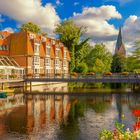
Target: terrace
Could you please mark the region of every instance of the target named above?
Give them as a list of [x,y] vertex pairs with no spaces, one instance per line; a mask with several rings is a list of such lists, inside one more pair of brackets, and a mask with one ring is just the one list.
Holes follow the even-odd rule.
[[24,68],[21,68],[16,62],[13,58],[5,56],[0,56],[0,81],[11,80],[16,80],[23,79],[24,72]]

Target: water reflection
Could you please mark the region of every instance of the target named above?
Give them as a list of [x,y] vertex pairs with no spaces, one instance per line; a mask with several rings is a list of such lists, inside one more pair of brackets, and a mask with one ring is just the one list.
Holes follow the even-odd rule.
[[126,117],[125,122],[127,126],[131,128],[134,123],[134,118],[131,113],[131,109],[139,108],[140,104],[140,96],[135,94],[123,94],[125,95],[117,94],[94,94],[90,96],[83,95],[85,96],[58,95],[25,95],[15,96],[11,102],[11,98],[7,99],[0,100],[0,110],[1,108],[0,115],[0,139],[3,140],[19,139],[40,140],[38,139],[47,140],[81,140],[83,139],[94,140],[98,139],[98,133],[104,128],[109,129],[113,129],[114,121],[122,121],[121,116],[123,113]]

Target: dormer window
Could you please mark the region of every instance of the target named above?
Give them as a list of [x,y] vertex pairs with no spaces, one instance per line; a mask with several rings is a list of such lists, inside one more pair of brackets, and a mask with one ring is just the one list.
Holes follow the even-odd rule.
[[36,35],[34,34],[29,34],[30,39],[35,39],[36,37]]
[[35,44],[34,47],[34,53],[35,55],[39,55],[40,51],[40,45],[39,44]]
[[0,45],[0,50],[8,50],[10,48],[6,45]]
[[56,49],[56,57],[59,57],[59,49]]
[[4,35],[0,34],[0,39],[4,39],[6,37]]
[[51,40],[52,45],[55,45],[55,40]]
[[49,56],[50,56],[50,47],[46,47],[46,55]]
[[60,47],[63,46],[63,43],[60,42],[59,45]]
[[42,42],[46,42],[46,38],[44,37],[42,37]]

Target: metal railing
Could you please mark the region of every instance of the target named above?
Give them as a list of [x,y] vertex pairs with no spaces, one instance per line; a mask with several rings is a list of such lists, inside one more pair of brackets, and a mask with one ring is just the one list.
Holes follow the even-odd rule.
[[61,82],[120,82],[118,83],[123,82],[140,83],[140,75],[135,73],[124,74],[118,73],[113,73],[110,75],[102,74],[98,73],[100,74],[90,74],[82,73],[84,74],[78,73],[75,73],[71,74],[50,74],[39,76],[37,76],[33,75],[29,77],[27,76],[25,76],[25,81],[34,81],[38,82],[37,81],[43,82],[47,81],[46,82],[50,81],[55,82],[55,81],[59,82],[63,81]]

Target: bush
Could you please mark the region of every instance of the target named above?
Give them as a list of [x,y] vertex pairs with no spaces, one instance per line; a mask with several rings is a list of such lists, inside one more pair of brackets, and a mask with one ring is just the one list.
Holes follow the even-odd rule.
[[85,74],[89,75],[95,75],[95,73],[93,72],[89,72]]
[[88,67],[86,63],[82,63],[78,65],[76,69],[77,72],[82,73],[86,73],[88,71]]
[[104,73],[104,76],[111,76],[113,74],[111,72],[108,72]]
[[70,74],[72,75],[70,76],[78,77],[78,74],[76,72],[74,72]]
[[122,72],[121,75],[128,76],[129,73],[127,72]]

